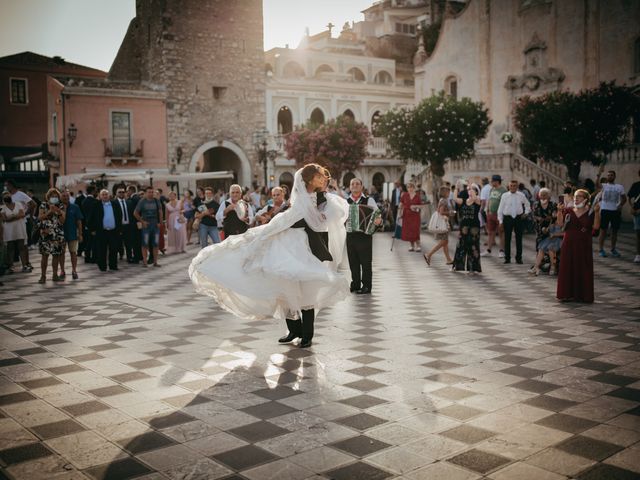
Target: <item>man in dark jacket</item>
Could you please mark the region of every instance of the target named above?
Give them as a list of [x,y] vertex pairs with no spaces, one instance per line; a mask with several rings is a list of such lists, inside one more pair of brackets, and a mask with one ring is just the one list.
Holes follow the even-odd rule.
[[118,202],[110,199],[110,195],[108,190],[102,190],[100,193],[100,199],[94,207],[89,224],[90,233],[94,238],[96,246],[96,262],[101,271],[107,271],[107,256],[108,258],[108,265],[110,270],[118,270],[117,263],[119,249],[121,240],[122,218],[122,211]]
[[86,190],[86,196],[81,205],[81,210],[84,218],[83,225],[83,242],[79,249],[79,252],[84,254],[85,259],[85,263],[95,263],[96,256],[95,239],[93,235],[90,235],[89,228],[92,216],[97,204],[100,202],[95,198],[96,188],[94,185],[89,185]]

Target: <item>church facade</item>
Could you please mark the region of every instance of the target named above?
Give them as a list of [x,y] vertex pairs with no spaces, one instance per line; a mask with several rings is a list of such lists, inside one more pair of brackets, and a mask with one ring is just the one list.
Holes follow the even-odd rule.
[[[445,19],[434,51],[429,58],[422,58],[416,66],[416,97],[418,101],[442,90],[451,95],[480,100],[488,106],[493,122],[487,136],[478,144],[476,157],[468,162],[451,162],[446,173],[449,180],[471,175],[481,177],[494,172],[526,182],[530,178],[544,178],[553,184],[567,176],[553,165],[546,167],[531,163],[518,155],[517,134],[513,145],[501,142],[503,132],[514,132],[513,107],[522,95],[536,96],[559,89],[575,91],[595,87],[601,82],[614,80],[619,84],[640,87],[640,3],[621,0],[470,0],[462,11]],[[611,168],[618,169],[618,178],[636,179],[640,156],[637,144],[640,139],[629,137],[629,148],[614,154],[610,160]],[[593,178],[596,173],[594,167],[585,164],[582,175]]]

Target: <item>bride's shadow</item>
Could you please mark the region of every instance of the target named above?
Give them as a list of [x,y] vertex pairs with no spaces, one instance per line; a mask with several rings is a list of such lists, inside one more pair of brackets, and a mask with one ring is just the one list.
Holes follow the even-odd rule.
[[[265,361],[251,356],[251,352],[236,361],[225,358],[227,364],[237,364],[226,372],[212,375],[213,379],[205,382],[216,382],[201,390],[171,413],[157,415],[144,420],[149,426],[148,430],[131,438],[117,442],[127,454],[126,458],[118,457],[108,464],[90,469],[89,474],[100,479],[125,479],[153,473],[157,470],[136,458],[160,449],[202,439],[211,439],[211,452],[225,451],[224,445],[215,446],[216,435],[224,435],[226,442],[233,438],[235,427],[250,432],[254,425],[259,428],[265,412],[274,407],[285,413],[296,410],[274,400],[290,397],[297,394],[297,382],[314,380],[314,375],[307,374],[308,367],[315,365],[312,352],[296,348],[291,348],[270,355]],[[234,465],[208,459],[212,453],[200,450],[200,460],[185,465],[181,462],[174,467],[189,470],[185,477],[208,478],[208,473],[220,477],[219,473],[227,468],[231,479],[237,470]],[[180,367],[172,366],[158,378],[161,385],[177,385],[187,372]],[[215,361],[217,357],[213,356],[199,368],[204,373],[226,369],[220,365],[216,368]],[[249,436],[239,433],[235,442],[239,446],[254,443]],[[265,461],[276,457],[265,451]],[[230,444],[230,451],[235,447]]]

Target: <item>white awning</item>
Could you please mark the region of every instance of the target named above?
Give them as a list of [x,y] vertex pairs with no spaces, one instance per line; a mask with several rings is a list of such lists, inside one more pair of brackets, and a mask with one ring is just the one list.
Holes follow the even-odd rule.
[[109,169],[87,169],[86,173],[72,174],[58,177],[56,183],[56,188],[69,188],[81,183],[86,183],[97,180],[106,181],[152,182],[154,181],[171,182],[177,182],[210,179],[227,179],[235,177],[232,171],[225,171],[194,173],[170,173],[168,169],[145,170],[139,169],[125,169],[121,170]]

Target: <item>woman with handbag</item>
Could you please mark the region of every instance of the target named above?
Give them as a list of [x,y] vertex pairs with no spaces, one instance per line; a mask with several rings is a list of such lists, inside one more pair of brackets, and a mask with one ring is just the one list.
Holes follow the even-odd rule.
[[187,221],[183,214],[183,205],[181,201],[178,201],[176,192],[169,192],[169,200],[166,205],[167,219],[167,229],[168,247],[169,253],[185,253],[185,249],[187,240],[186,225]]
[[437,211],[432,214],[428,227],[428,230],[433,233],[437,243],[428,254],[424,254],[424,258],[429,267],[431,264],[431,257],[440,249],[442,249],[446,259],[446,264],[450,265],[454,263],[450,256],[448,245],[448,238],[450,229],[449,222],[449,208],[447,199],[441,199],[438,204]]

